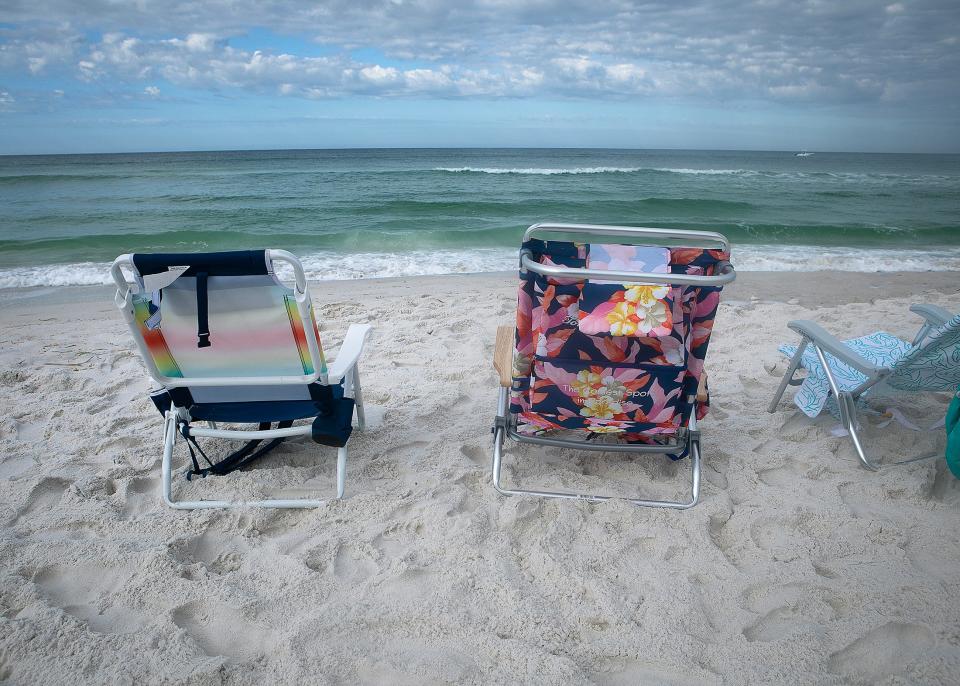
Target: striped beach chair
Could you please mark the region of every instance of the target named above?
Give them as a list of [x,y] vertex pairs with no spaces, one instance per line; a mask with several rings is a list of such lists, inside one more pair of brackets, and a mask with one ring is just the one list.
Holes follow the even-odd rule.
[[[625,453],[660,454],[676,459],[691,456],[691,498],[677,501],[629,498],[635,505],[686,509],[698,503],[700,476],[700,437],[696,422],[707,414],[708,403],[703,366],[722,287],[735,279],[727,239],[718,233],[646,228],[564,224],[537,224],[526,230],[520,254],[520,281],[516,325],[498,329],[494,364],[499,373],[501,386],[494,430],[493,485],[501,494],[608,500],[608,495],[507,487],[501,481],[504,438],[536,446]],[[557,240],[575,234],[578,241]]]
[[[124,254],[115,259],[111,272],[118,289],[114,301],[126,320],[150,376],[159,386],[150,396],[165,418],[162,468],[162,498],[171,507],[183,509],[253,506],[287,508],[320,506],[323,501],[312,499],[272,499],[240,502],[220,500],[175,501],[172,496],[172,456],[178,436],[185,440],[192,458],[188,477],[226,474],[249,464],[291,436],[311,436],[316,442],[337,448],[337,498],[344,494],[348,439],[355,410],[359,428],[363,427],[364,417],[358,361],[370,332],[368,325],[351,325],[335,361],[326,363],[302,265],[292,253],[278,250],[184,254]],[[247,441],[242,448],[214,462],[199,445],[199,437]],[[293,270],[294,287],[288,287],[275,275],[276,264],[286,264]],[[256,429],[233,426],[256,424]]]

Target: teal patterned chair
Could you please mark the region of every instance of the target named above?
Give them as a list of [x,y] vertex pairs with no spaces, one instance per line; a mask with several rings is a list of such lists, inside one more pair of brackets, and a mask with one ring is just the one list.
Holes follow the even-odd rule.
[[[861,427],[857,416],[858,400],[890,390],[903,392],[952,391],[960,382],[960,316],[933,305],[914,304],[909,309],[923,318],[924,323],[911,343],[883,331],[855,339],[840,341],[814,322],[803,320],[791,321],[787,326],[802,336],[799,345],[781,345],[779,350],[791,358],[786,373],[768,409],[772,414],[788,385],[800,385],[793,402],[808,416],[815,417],[826,407],[840,418],[841,425],[848,432],[860,460],[867,469],[876,470],[881,466],[867,457],[858,433]],[[800,367],[808,371],[805,380],[793,379]],[[898,461],[904,463],[937,456],[932,454]]]

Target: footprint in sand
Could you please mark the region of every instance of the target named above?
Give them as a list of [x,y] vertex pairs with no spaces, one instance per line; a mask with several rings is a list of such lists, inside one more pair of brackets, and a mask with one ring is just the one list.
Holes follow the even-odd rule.
[[127,634],[136,631],[149,621],[148,615],[116,602],[115,595],[133,575],[133,571],[124,567],[101,567],[72,565],[68,567],[50,567],[40,570],[32,579],[39,589],[40,593],[47,601],[87,624],[90,630],[99,633]]
[[44,512],[55,508],[66,490],[72,484],[68,480],[55,477],[45,477],[31,491],[24,506],[21,507],[17,514],[10,522],[11,526],[30,518],[33,513]]
[[828,665],[831,672],[867,683],[872,683],[906,673],[907,668],[922,657],[927,650],[934,645],[936,639],[933,633],[925,627],[920,625],[900,622],[891,622],[875,629],[830,656]]
[[131,480],[124,491],[124,501],[121,515],[123,519],[128,520],[135,519],[159,506],[160,500],[159,479],[154,477],[139,477]]
[[231,536],[215,531],[209,530],[198,536],[180,541],[172,545],[170,549],[171,555],[182,564],[190,564],[201,563],[211,572],[215,574],[223,574],[234,571],[241,567],[243,555],[247,549],[247,545],[241,537]]
[[742,606],[748,611],[761,615],[757,620],[744,628],[742,632],[748,642],[773,642],[801,635],[821,637],[825,635],[828,622],[847,615],[849,611],[843,599],[824,587],[798,583],[782,585],[759,584],[744,591]]
[[203,653],[211,657],[221,657],[241,661],[246,661],[272,652],[277,643],[274,632],[270,629],[246,618],[242,612],[223,604],[214,602],[195,602],[184,605],[173,610],[172,617],[175,624],[186,632]]
[[333,557],[333,571],[336,578],[341,582],[347,585],[351,585],[364,581],[378,572],[380,567],[368,556],[350,545],[346,545],[338,548]]
[[15,456],[7,454],[0,462],[0,480],[12,480],[36,466],[36,462],[28,455]]
[[471,446],[469,445],[460,447],[460,452],[468,459],[475,464],[486,466],[492,458],[487,455],[487,451],[483,448],[476,446]]

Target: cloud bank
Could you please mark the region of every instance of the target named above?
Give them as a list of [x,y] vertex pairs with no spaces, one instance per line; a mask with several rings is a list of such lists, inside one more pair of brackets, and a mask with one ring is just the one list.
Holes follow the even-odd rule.
[[503,98],[744,100],[818,104],[946,102],[955,112],[960,84],[960,5],[955,0],[882,3],[852,0],[670,2],[490,0],[451,3],[434,0],[335,0],[331,2],[142,0],[136,3],[14,0],[0,14],[0,111],[35,105],[41,91],[56,100],[51,84],[62,90],[72,84],[129,98],[162,99],[169,91],[255,94],[312,99],[366,96],[385,98]]

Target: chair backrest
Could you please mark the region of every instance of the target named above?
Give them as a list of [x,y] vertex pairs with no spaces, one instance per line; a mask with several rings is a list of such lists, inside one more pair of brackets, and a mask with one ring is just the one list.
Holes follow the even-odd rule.
[[960,314],[930,333],[926,339],[894,364],[891,375],[884,380],[886,384],[898,390],[913,391],[919,390],[938,391],[950,391],[960,384]]
[[[701,376],[722,286],[682,284],[624,283],[619,280],[559,278],[521,269],[518,303],[511,409],[528,428],[579,428],[599,432],[627,431],[654,434],[673,434],[687,422]],[[712,276],[729,257],[729,251],[603,243],[582,243],[527,239],[521,249],[535,263],[591,270],[656,273],[684,280],[680,275]]]
[[[114,263],[113,276],[118,285],[117,304],[123,311],[152,378],[166,387],[205,388],[228,396],[231,388],[258,386],[262,396],[268,386],[301,386],[326,379],[326,367],[302,267],[295,257],[284,251],[270,250],[188,254],[137,254],[120,256]],[[294,269],[296,288],[288,288],[274,275],[274,260],[289,262]],[[132,271],[132,281],[127,280],[122,269]]]

